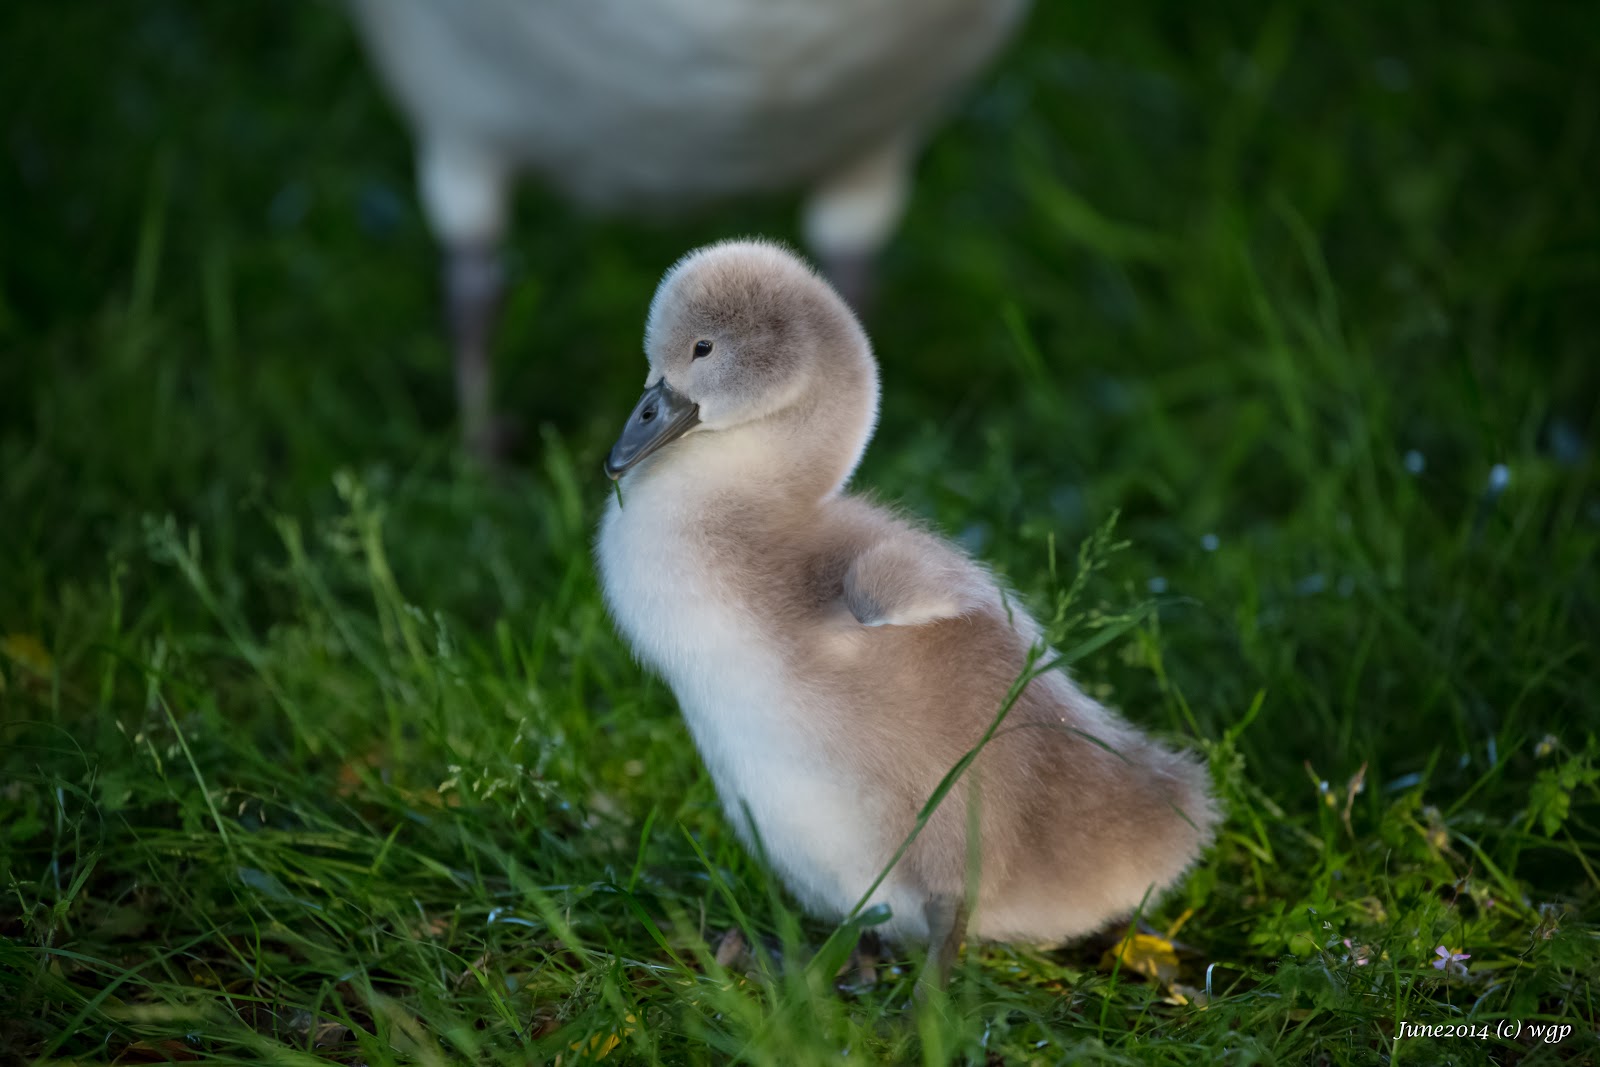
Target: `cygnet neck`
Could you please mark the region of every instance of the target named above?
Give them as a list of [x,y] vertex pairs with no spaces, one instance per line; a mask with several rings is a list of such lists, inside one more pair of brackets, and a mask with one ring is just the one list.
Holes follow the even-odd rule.
[[659,457],[659,466],[646,475],[674,480],[676,490],[695,496],[736,496],[782,508],[812,506],[838,493],[854,471],[871,436],[876,415],[877,377],[869,371],[854,388],[812,392],[779,412],[723,430],[698,430],[679,440]]

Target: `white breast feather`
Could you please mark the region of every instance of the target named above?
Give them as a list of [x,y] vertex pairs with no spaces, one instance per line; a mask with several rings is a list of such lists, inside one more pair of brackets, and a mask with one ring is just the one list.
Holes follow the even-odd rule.
[[[613,499],[601,524],[597,554],[606,598],[616,622],[641,660],[668,680],[729,818],[748,847],[762,853],[809,912],[839,918],[857,902],[898,842],[882,840],[868,798],[828,762],[817,737],[806,728],[819,719],[818,709],[805,707],[805,688],[787,674],[780,654],[752,618],[720,593],[705,567],[701,547],[690,542],[672,519],[673,493],[659,482],[631,488],[621,508]],[[888,903],[894,917],[885,932],[898,937],[927,937],[921,901],[901,891],[891,877],[871,901]],[[759,847],[749,830],[753,820]]]

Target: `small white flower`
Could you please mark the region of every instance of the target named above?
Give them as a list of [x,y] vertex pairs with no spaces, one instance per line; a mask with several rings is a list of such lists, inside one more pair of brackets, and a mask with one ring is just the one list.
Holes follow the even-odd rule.
[[1460,977],[1465,977],[1467,973],[1467,967],[1464,961],[1471,958],[1470,954],[1455,952],[1441,945],[1435,948],[1435,954],[1438,958],[1431,965],[1436,969]]

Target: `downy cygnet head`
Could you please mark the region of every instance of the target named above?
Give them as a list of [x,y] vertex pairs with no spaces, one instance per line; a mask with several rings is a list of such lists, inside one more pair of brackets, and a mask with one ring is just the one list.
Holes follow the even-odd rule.
[[645,390],[605,463],[606,474],[615,479],[686,433],[715,433],[766,423],[786,439],[829,433],[845,467],[836,480],[842,481],[860,456],[876,415],[877,377],[868,339],[848,306],[831,287],[794,254],[773,242],[743,240],[719,243],[689,253],[668,270],[657,289],[646,320],[645,347],[650,368]]

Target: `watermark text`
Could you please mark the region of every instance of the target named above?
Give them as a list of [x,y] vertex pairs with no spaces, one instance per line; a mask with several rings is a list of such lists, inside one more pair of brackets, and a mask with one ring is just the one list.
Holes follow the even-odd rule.
[[1501,1020],[1494,1023],[1461,1022],[1457,1023],[1423,1024],[1400,1021],[1397,1037],[1402,1040],[1416,1038],[1449,1039],[1453,1038],[1484,1040],[1495,1038],[1506,1041],[1519,1040],[1526,1037],[1549,1044],[1558,1044],[1573,1033],[1573,1024],[1524,1022],[1513,1020]]

